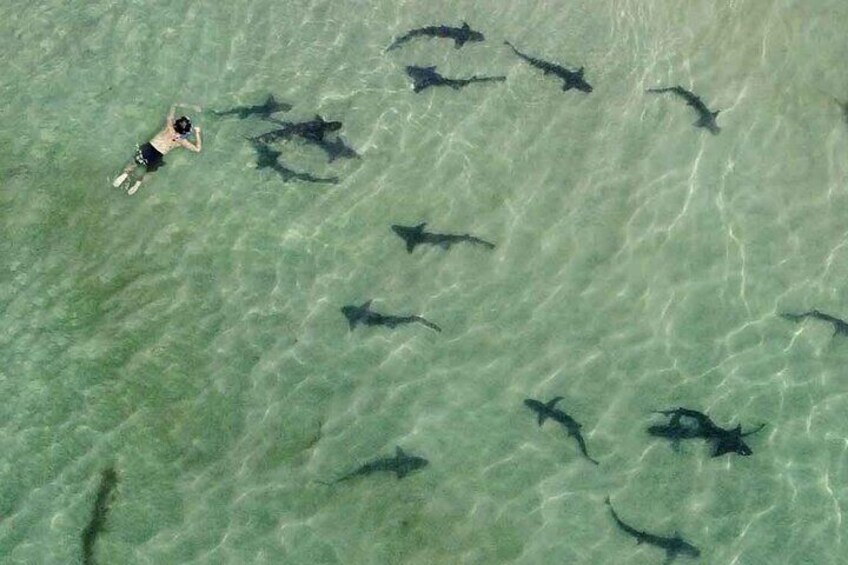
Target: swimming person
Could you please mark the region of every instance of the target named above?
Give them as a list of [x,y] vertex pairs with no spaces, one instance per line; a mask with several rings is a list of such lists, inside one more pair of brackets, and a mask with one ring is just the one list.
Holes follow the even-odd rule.
[[[182,116],[175,121],[174,117],[176,106],[189,106],[184,104],[175,104],[169,111],[164,129],[158,133],[147,143],[138,147],[133,159],[113,182],[114,188],[122,185],[137,166],[142,164],[146,170],[127,191],[130,196],[137,191],[146,177],[146,173],[155,171],[164,164],[163,156],[179,145],[196,153],[201,151],[201,127],[193,128],[188,117]],[[196,143],[193,144],[186,139],[194,131],[196,135]],[[199,111],[200,107],[193,107]]]

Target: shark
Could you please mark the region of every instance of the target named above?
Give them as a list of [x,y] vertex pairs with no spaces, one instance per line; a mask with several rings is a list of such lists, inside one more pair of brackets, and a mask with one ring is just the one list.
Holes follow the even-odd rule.
[[452,79],[441,76],[436,70],[436,66],[423,67],[415,66],[406,66],[406,72],[413,82],[413,91],[417,93],[422,91],[429,87],[442,86],[447,86],[457,90],[461,89],[470,84],[480,82],[501,82],[506,80],[506,76],[499,76],[477,77],[476,75],[466,79]]
[[279,102],[270,94],[263,104],[250,106],[240,106],[232,108],[228,110],[220,111],[212,111],[212,113],[218,116],[225,116],[234,115],[242,119],[255,115],[261,116],[265,118],[270,118],[275,112],[286,112],[292,109],[292,105],[283,102]]
[[520,51],[512,44],[508,41],[503,42],[511,48],[516,55],[537,69],[542,70],[545,75],[551,74],[559,78],[563,81],[562,90],[567,91],[573,89],[590,94],[594,89],[584,78],[584,66],[575,71],[570,70],[560,65],[530,56]]
[[561,410],[555,408],[555,405],[564,397],[556,397],[546,403],[533,399],[524,399],[524,405],[537,413],[539,426],[543,425],[544,421],[549,418],[561,424],[567,431],[569,436],[573,436],[577,442],[580,450],[584,457],[595,465],[600,464],[596,460],[590,457],[587,451],[584,439],[580,431],[583,426]]
[[681,407],[657,412],[671,418],[667,425],[649,426],[648,433],[653,436],[666,438],[671,440],[676,450],[680,440],[700,438],[712,443],[712,458],[731,453],[735,453],[744,456],[749,456],[753,453],[751,448],[741,439],[764,429],[765,423],[751,431],[743,433],[741,424],[732,429],[724,429],[718,426],[706,415],[697,411]]
[[810,311],[796,314],[790,313],[781,313],[781,317],[796,323],[808,317],[831,323],[834,329],[834,336],[839,334],[848,336],[848,324],[843,320],[814,309]]
[[295,136],[301,137],[303,139],[314,142],[319,142],[324,140],[327,133],[331,132],[335,132],[341,129],[343,124],[339,121],[326,121],[321,115],[317,115],[311,120],[300,122],[282,121],[274,119],[269,120],[282,126],[281,128],[256,136],[253,140],[265,143],[269,143],[284,139],[289,139]]
[[485,37],[482,33],[472,30],[467,22],[462,22],[462,26],[458,28],[444,25],[434,26],[430,26],[414,29],[408,32],[394,41],[385,51],[395,50],[416,37],[431,37],[452,39],[454,42],[454,47],[458,49],[468,42],[479,42],[484,41]]
[[442,331],[440,327],[422,317],[415,315],[402,316],[388,315],[384,315],[371,310],[372,299],[359,306],[348,305],[341,308],[341,311],[348,321],[351,331],[359,324],[367,326],[382,326],[393,328],[402,324],[419,323],[438,332]]
[[302,122],[286,122],[272,119],[272,121],[284,127],[270,131],[249,139],[253,142],[267,143],[299,137],[324,151],[328,158],[329,163],[341,158],[353,159],[359,157],[355,150],[351,147],[338,135],[333,139],[327,139],[327,134],[341,129],[343,122],[335,121],[326,121],[321,115],[316,115],[313,120]]
[[337,184],[340,180],[336,177],[319,177],[309,173],[299,172],[291,169],[279,162],[280,152],[262,143],[254,143],[254,148],[257,153],[257,169],[269,168],[277,172],[282,178],[286,182],[297,180],[314,183],[320,183]]
[[394,457],[387,457],[375,459],[366,463],[354,471],[335,480],[334,483],[346,481],[358,477],[370,475],[377,472],[387,472],[394,473],[398,480],[402,479],[412,472],[427,466],[430,463],[425,458],[408,454],[397,445]]
[[405,241],[407,252],[412,253],[416,246],[426,244],[442,247],[444,249],[449,249],[452,245],[464,242],[481,245],[489,249],[494,249],[495,245],[489,242],[468,234],[456,235],[458,234],[440,234],[423,231],[427,223],[421,223],[415,226],[392,225],[391,228],[395,234]]
[[92,514],[88,524],[82,533],[82,553],[84,565],[91,565],[95,562],[93,557],[94,545],[99,535],[105,528],[105,523],[110,507],[111,494],[118,482],[118,478],[114,469],[110,467],[101,472],[101,478]]
[[693,107],[698,114],[699,118],[694,122],[693,126],[704,128],[714,135],[719,134],[721,128],[717,124],[716,119],[721,110],[711,111],[699,97],[693,93],[678,85],[673,87],[647,89],[646,92],[651,93],[665,93],[669,92],[673,93],[686,101],[687,105]]
[[617,525],[621,530],[635,538],[638,544],[645,543],[659,548],[665,550],[666,554],[666,559],[665,563],[669,564],[681,555],[696,558],[700,556],[700,550],[696,547],[682,538],[679,533],[675,532],[674,536],[662,536],[639,530],[625,523],[617,514],[612,506],[608,496],[604,501],[610,508],[613,518]]

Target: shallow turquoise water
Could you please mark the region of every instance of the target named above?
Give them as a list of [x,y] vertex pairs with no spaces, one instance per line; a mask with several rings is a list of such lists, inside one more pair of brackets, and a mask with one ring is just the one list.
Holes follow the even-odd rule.
[[[113,464],[121,478],[96,553],[99,563],[661,563],[662,551],[638,545],[615,527],[602,501],[609,494],[622,518],[640,528],[667,535],[676,530],[702,550],[701,563],[844,563],[848,494],[847,341],[819,322],[792,325],[776,314],[815,308],[847,317],[848,235],[841,214],[848,200],[848,129],[830,96],[848,97],[843,68],[848,5],[834,1],[662,2],[239,2],[35,3],[0,7],[2,127],[0,134],[0,309],[0,561],[7,563],[79,563],[81,533],[90,519],[100,470]],[[270,171],[255,171],[253,151],[243,138],[269,129],[261,121],[192,116],[204,126],[203,153],[174,152],[152,181],[131,198],[109,185],[136,143],[154,134],[172,101],[185,100],[211,109],[258,103],[270,92],[296,106],[285,117],[304,120],[317,112],[345,121],[343,134],[364,158],[327,165],[319,153],[293,142],[281,149],[291,167],[343,177],[339,186],[284,184]],[[749,440],[755,456],[711,459],[706,445],[691,441],[678,453],[644,433],[653,410],[678,405],[705,410],[721,425],[768,426]],[[349,331],[338,307],[370,298],[380,312],[418,312],[445,328],[441,335],[421,327]],[[406,251],[388,226],[422,221],[437,231],[473,233],[498,244],[493,252],[471,247]],[[401,481],[377,475],[329,487],[322,484],[397,446],[430,459],[430,467]],[[457,51],[447,42],[423,40],[385,54],[392,37],[412,27],[466,19],[488,39]],[[507,83],[412,94],[402,66],[435,63],[446,76],[506,73]],[[539,429],[522,399],[555,397],[580,422],[598,467],[589,464],[552,421]],[[585,68],[593,94],[568,93],[509,54],[504,37],[531,54]],[[644,88],[680,83],[722,110],[718,137],[690,127],[695,115],[677,99],[643,95]]]

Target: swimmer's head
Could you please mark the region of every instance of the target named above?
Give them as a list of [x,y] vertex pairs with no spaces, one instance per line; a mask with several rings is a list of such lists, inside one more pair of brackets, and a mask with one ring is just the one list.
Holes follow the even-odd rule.
[[185,116],[181,116],[175,121],[173,125],[174,129],[178,134],[183,135],[188,135],[191,131],[192,126],[189,118]]

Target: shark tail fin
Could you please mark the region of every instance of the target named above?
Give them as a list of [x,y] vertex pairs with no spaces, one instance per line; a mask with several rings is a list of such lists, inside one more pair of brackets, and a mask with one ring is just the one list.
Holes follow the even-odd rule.
[[781,313],[780,316],[785,319],[794,322],[798,322],[804,319],[808,315],[804,313],[797,314],[791,313]]
[[427,320],[424,318],[420,316],[416,316],[417,321],[422,324],[436,331],[437,332],[442,332],[442,329],[436,324]]

